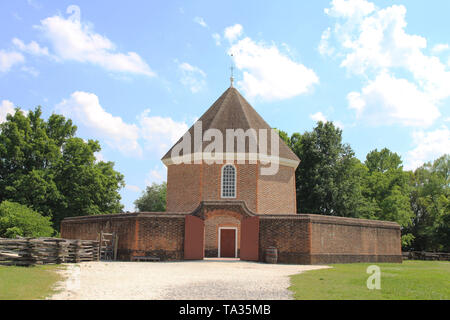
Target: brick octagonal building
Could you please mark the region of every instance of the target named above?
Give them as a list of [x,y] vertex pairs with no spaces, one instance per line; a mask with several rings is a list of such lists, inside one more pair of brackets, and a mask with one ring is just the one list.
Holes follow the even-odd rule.
[[[167,211],[159,213],[128,213],[66,218],[61,223],[61,237],[76,239],[95,239],[100,231],[109,232],[113,231],[119,234],[118,257],[123,260],[128,260],[135,256],[156,256],[163,260],[200,259],[207,257],[238,257],[243,260],[264,260],[264,249],[272,246],[278,248],[278,261],[282,263],[312,264],[367,261],[382,262],[401,262],[400,228],[398,223],[307,214],[297,214],[296,201],[295,170],[301,161],[277,135],[271,135],[271,128],[251,106],[236,89],[230,86],[176,144],[172,147],[162,159],[167,168]],[[251,145],[252,135],[246,135],[244,147],[240,144],[228,145],[230,129],[234,132],[267,131],[266,150],[262,150],[260,145]],[[222,138],[223,153],[211,153],[207,146],[218,137]],[[263,169],[271,166],[263,161],[268,159],[279,168],[274,175],[261,174]],[[213,155],[225,158],[224,163],[212,163]],[[208,136],[212,132],[216,136]]]

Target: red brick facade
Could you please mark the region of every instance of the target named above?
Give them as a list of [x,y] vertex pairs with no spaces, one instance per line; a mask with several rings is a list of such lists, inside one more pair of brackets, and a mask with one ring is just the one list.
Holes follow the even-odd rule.
[[[241,164],[233,163],[237,170],[236,175],[236,197],[232,200],[240,200],[244,201],[249,209],[254,212],[260,214],[296,214],[295,176],[295,168],[280,165],[278,173],[274,175],[260,175],[260,164]],[[188,213],[192,211],[199,205],[201,201],[211,201],[224,200],[221,195],[222,167],[226,164],[173,164],[168,166],[167,191],[167,212],[183,212]]]

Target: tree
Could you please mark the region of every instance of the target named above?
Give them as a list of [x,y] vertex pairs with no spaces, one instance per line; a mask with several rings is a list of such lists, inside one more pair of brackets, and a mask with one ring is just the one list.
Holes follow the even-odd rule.
[[414,213],[413,223],[409,230],[415,237],[411,244],[411,248],[416,250],[445,251],[450,252],[450,155],[446,154],[435,160],[433,163],[429,162],[416,169],[411,180],[411,185],[413,189],[411,193],[411,206]]
[[371,202],[371,210],[360,217],[371,219],[391,221],[397,222],[402,228],[402,235],[403,244],[406,245],[414,238],[408,231],[407,227],[411,226],[413,214],[410,204],[410,194],[411,190],[409,184],[411,173],[403,171],[402,162],[399,155],[385,148],[380,151],[376,149],[367,154],[365,164],[368,169],[368,174],[363,185],[363,195],[369,204]]
[[166,210],[166,200],[167,186],[166,182],[162,182],[164,183],[158,184],[154,183],[146,188],[145,192],[143,192],[141,197],[134,202],[135,206],[139,211],[144,212],[144,211],[151,212],[161,212]]
[[6,122],[0,124],[0,201],[9,200],[28,206],[45,216],[51,217],[55,227],[59,230],[59,223],[64,217],[73,216],[120,212],[123,207],[120,203],[119,189],[124,186],[123,175],[115,171],[113,162],[97,162],[94,153],[101,150],[98,141],[91,140],[85,141],[75,136],[77,128],[70,119],[66,119],[62,115],[52,114],[47,121],[41,118],[41,108],[37,107],[34,111],[30,111],[26,116],[17,108],[14,115],[8,115]]
[[364,200],[361,194],[361,180],[365,170],[364,166],[354,157],[354,153],[348,144],[342,144],[342,131],[331,122],[324,123],[319,121],[313,131],[302,134],[295,133],[289,138],[286,133],[280,131],[280,135],[301,161],[296,171],[297,205],[299,212],[303,212],[354,217],[358,216],[360,208],[364,208]]
[[13,238],[17,236],[30,237],[48,237],[53,235],[54,231],[52,227],[52,222],[50,221],[50,217],[44,217],[37,212],[23,205],[16,203],[7,201],[3,201],[0,205],[0,237]]

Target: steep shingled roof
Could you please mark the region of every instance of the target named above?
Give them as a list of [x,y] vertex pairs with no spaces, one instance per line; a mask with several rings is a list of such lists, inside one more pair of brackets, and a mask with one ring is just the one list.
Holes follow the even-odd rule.
[[[226,129],[242,129],[245,131],[250,128],[254,129],[258,132],[259,129],[267,129],[268,142],[267,149],[267,154],[270,155],[271,145],[270,132],[271,128],[256,111],[234,87],[229,87],[197,121],[202,121],[202,135],[207,130],[213,128],[221,131],[224,139],[223,146],[225,148]],[[301,161],[291,150],[277,134],[277,139],[279,139],[279,157],[297,162]],[[182,140],[181,137],[173,147],[166,153],[162,159],[163,161],[171,158],[171,151]],[[194,151],[194,124],[188,131],[192,137],[191,150]],[[212,142],[210,141],[203,141],[202,150]],[[246,152],[248,152],[248,143],[246,143]],[[235,145],[235,153],[237,151],[236,144]]]

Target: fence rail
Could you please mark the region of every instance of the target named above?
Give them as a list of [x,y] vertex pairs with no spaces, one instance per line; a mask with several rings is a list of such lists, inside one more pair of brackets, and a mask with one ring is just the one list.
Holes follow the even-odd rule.
[[436,253],[432,252],[416,251],[411,251],[409,252],[402,252],[403,259],[406,260],[431,260],[446,261],[450,261],[450,253]]
[[22,265],[27,266],[37,264],[49,264],[74,263],[88,261],[95,261],[99,260],[99,241],[91,240],[73,240],[53,238],[26,238],[8,239],[0,238],[0,264]]

